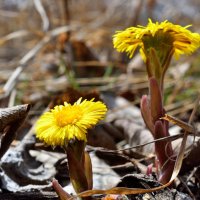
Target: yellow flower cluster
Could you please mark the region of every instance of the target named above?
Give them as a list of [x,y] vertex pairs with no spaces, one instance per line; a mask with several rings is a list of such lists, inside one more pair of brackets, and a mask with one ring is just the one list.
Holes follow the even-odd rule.
[[191,25],[184,27],[179,25],[175,25],[171,23],[166,20],[166,21],[159,23],[160,22],[153,23],[149,18],[149,23],[145,28],[144,26],[130,27],[123,31],[117,31],[113,37],[113,41],[114,47],[120,52],[127,52],[130,58],[131,58],[136,50],[139,46],[141,55],[144,61],[146,60],[146,56],[150,48],[154,48],[159,51],[167,48],[172,50],[177,59],[182,54],[189,54],[195,51],[200,45],[200,35],[197,33],[193,33],[187,29]]
[[99,101],[94,103],[93,99],[89,101],[85,100],[81,102],[81,98],[72,105],[66,102],[62,105],[56,106],[48,112],[44,113],[39,119],[36,123],[36,137],[44,142],[49,145],[55,146],[57,145],[62,146],[70,140],[75,139],[87,141],[86,135],[87,129],[97,124],[99,120],[103,119],[107,110],[106,105]]

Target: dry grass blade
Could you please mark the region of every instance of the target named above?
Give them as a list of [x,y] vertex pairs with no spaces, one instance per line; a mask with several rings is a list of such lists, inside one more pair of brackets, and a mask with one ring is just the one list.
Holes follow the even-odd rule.
[[16,31],[9,34],[5,36],[0,38],[0,45],[2,45],[8,41],[12,39],[13,39],[25,36],[29,34],[30,33],[26,30],[18,30],[20,31]]
[[[171,182],[177,177],[179,172],[181,168],[184,157],[184,152],[186,144],[188,133],[189,132],[185,131],[182,142],[181,144],[179,153],[177,157],[174,169],[170,182]],[[194,105],[194,107],[192,112],[188,123],[191,124],[193,120],[195,114],[199,105],[200,97],[200,95],[199,95]]]
[[179,119],[167,114],[165,114],[165,116],[160,119],[162,119],[166,120],[180,127],[184,130],[190,133],[195,133],[195,129],[191,125],[187,123],[182,121],[183,120],[179,120]]

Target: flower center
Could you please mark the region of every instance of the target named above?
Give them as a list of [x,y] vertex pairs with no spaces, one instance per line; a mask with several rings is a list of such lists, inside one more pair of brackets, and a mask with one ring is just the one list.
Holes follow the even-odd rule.
[[70,124],[75,124],[82,116],[82,111],[80,107],[81,106],[75,105],[71,106],[71,105],[68,106],[61,109],[63,110],[60,110],[54,114],[58,126],[63,127]]

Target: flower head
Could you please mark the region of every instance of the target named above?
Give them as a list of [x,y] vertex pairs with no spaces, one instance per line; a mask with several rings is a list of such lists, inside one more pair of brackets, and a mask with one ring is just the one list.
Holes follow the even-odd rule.
[[99,101],[94,103],[93,99],[89,101],[85,100],[81,102],[82,98],[81,98],[72,105],[64,101],[64,105],[60,105],[56,106],[48,112],[44,113],[39,119],[36,124],[36,137],[41,140],[45,142],[46,144],[54,146],[58,145],[63,146],[67,142],[72,139],[76,139],[80,140],[87,141],[86,134],[88,129],[97,124],[99,120],[103,119],[107,110],[106,105]]
[[195,51],[200,45],[200,35],[197,33],[193,33],[187,29],[190,26],[183,27],[179,25],[175,25],[171,23],[166,20],[166,21],[159,23],[160,22],[153,23],[149,18],[149,23],[145,28],[144,26],[130,27],[123,31],[117,31],[113,38],[114,47],[120,52],[126,52],[131,58],[136,50],[139,46],[142,58],[146,61],[146,58],[151,48],[154,48],[157,52],[157,53],[160,58],[160,60],[164,60],[167,54],[172,51],[176,58],[179,58],[179,55],[184,54],[189,54]]

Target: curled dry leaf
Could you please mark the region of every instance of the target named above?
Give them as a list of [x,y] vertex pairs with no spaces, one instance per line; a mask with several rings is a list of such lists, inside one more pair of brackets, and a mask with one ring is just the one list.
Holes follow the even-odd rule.
[[25,105],[21,105],[12,107],[10,108],[6,108],[0,109],[0,158],[5,154],[13,140],[15,139],[16,135],[16,130],[21,126],[27,115],[30,109],[30,105],[26,104]]

